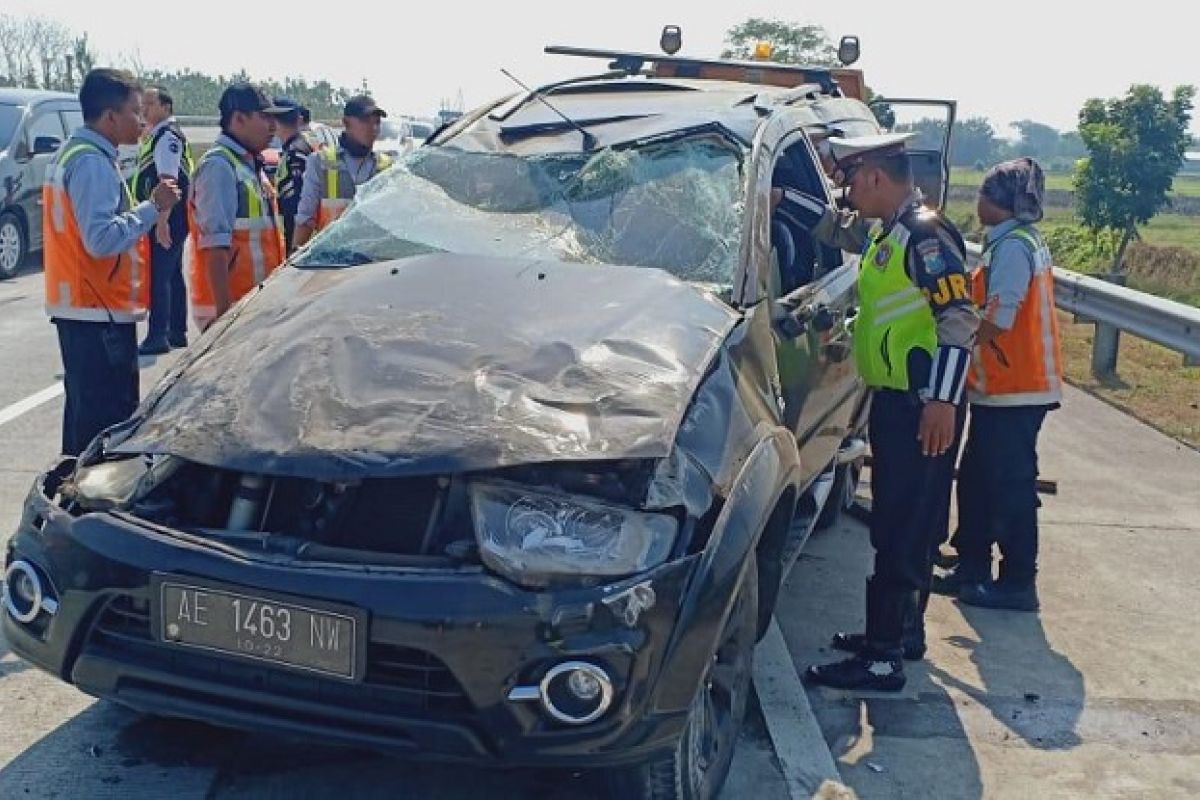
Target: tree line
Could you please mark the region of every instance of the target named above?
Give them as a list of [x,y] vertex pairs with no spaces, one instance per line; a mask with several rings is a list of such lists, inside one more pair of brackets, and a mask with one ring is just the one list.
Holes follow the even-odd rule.
[[[0,13],[0,87],[19,87],[75,92],[86,73],[98,64],[98,57],[85,34],[77,35],[59,21],[40,17],[21,17]],[[145,83],[163,86],[173,95],[175,114],[183,116],[215,116],[221,91],[231,82],[253,79],[243,69],[229,76],[214,76],[188,69],[168,70],[147,67],[136,57],[127,56],[114,65],[129,69]],[[353,88],[335,86],[328,81],[289,77],[282,80],[268,79],[254,80],[270,95],[287,95],[311,110],[315,119],[331,120],[340,118],[344,101],[355,93],[369,93],[367,82]]]

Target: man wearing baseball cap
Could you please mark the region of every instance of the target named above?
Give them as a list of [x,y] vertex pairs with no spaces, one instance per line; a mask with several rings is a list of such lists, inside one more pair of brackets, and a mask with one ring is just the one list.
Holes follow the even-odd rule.
[[259,88],[248,83],[236,83],[226,88],[219,101],[221,133],[199,162],[193,180],[189,201],[189,225],[194,244],[190,269],[193,313],[202,331],[265,278],[284,260],[285,254],[274,189],[264,173],[261,153],[268,147],[275,132],[275,115],[288,111],[269,100]]
[[373,153],[373,146],[379,135],[382,119],[388,115],[369,95],[356,95],[345,102],[343,118],[344,129],[337,147],[326,147],[310,156],[306,167],[298,210],[296,215],[295,246],[300,247],[316,232],[340,216],[356,194],[357,187],[392,165],[392,159],[383,153]]
[[838,688],[898,691],[905,683],[903,660],[923,658],[925,650],[923,619],[932,573],[932,554],[947,528],[953,467],[964,417],[964,387],[979,319],[971,299],[965,268],[965,246],[959,231],[937,211],[926,206],[914,182],[904,133],[849,138],[838,136],[827,138],[834,181],[845,187],[854,213],[835,211],[822,199],[787,187],[780,198],[817,239],[850,252],[862,253],[858,276],[859,310],[854,327],[854,347],[857,370],[873,393],[868,426],[873,457],[870,539],[876,552],[873,576],[866,583],[866,633],[836,634],[832,645],[853,655],[842,661],[808,668],[806,681]]
[[274,176],[274,186],[276,190],[288,254],[294,249],[295,218],[299,204],[302,184],[308,158],[317,149],[302,129],[302,106],[289,97],[275,97],[274,105],[287,110],[276,116],[276,128],[281,147],[279,163]]

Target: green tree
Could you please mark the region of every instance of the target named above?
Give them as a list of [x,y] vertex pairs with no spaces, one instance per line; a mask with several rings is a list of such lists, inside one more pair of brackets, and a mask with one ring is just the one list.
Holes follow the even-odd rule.
[[1196,87],[1178,86],[1169,101],[1158,88],[1150,85],[1133,85],[1122,98],[1088,100],[1079,114],[1079,133],[1090,154],[1078,164],[1074,180],[1077,211],[1084,224],[1094,231],[1109,229],[1121,233],[1111,269],[1114,275],[1120,272],[1127,246],[1138,235],[1137,227],[1146,223],[1166,205],[1174,177],[1181,168],[1190,139],[1189,127]]
[[820,66],[834,66],[838,64],[836,47],[832,44],[826,31],[818,26],[754,17],[730,28],[725,37],[726,48],[721,52],[721,58],[747,60],[753,59],[756,43],[768,42],[774,47],[770,60],[781,63]]
[[[990,165],[995,163],[1003,150],[1003,142],[997,138],[995,131],[990,122],[984,117],[974,117],[954,122],[950,154],[950,164],[957,167],[968,167],[979,164]],[[911,145],[914,149],[941,149],[944,143],[945,121],[937,118],[926,118],[895,126],[895,132],[909,132],[917,134]]]
[[1061,142],[1061,136],[1058,130],[1048,125],[1031,120],[1026,119],[1011,123],[1019,132],[1020,136],[1016,144],[1016,151],[1021,155],[1028,156],[1046,162],[1058,155]]

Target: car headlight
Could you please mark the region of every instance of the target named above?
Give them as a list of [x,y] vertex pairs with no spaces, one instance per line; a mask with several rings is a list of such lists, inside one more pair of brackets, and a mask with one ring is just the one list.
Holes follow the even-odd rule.
[[525,586],[547,586],[555,577],[616,577],[638,573],[662,564],[672,551],[679,525],[672,516],[644,513],[575,496],[553,494],[510,484],[478,483],[471,486],[471,506],[482,559],[489,568]]
[[142,497],[173,474],[182,464],[180,459],[170,456],[136,456],[129,458],[101,462],[77,469],[71,481],[75,495],[82,505],[91,510],[105,510],[122,507]]

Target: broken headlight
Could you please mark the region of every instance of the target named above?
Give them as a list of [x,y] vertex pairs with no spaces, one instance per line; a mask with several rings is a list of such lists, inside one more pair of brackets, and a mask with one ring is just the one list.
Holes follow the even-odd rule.
[[556,494],[514,485],[495,483],[476,483],[471,488],[471,506],[482,559],[489,568],[523,585],[541,587],[560,577],[616,577],[638,573],[662,564],[672,551],[679,523],[669,515],[643,513],[577,496]]
[[64,492],[75,499],[86,509],[98,511],[123,507],[144,496],[174,473],[182,464],[181,460],[172,456],[157,456],[139,455],[133,457],[100,462],[87,466],[79,467],[64,488]]

